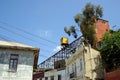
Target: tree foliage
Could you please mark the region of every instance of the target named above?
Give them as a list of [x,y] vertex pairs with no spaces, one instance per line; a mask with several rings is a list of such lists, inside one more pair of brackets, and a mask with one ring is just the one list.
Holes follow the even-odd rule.
[[118,69],[120,69],[120,30],[116,31],[118,32],[115,32],[111,35],[108,33],[105,34],[102,40],[102,48],[100,49],[102,58],[104,64],[104,68],[105,67],[107,72]]
[[77,38],[77,34],[74,26],[71,26],[68,30],[67,27],[64,27],[64,31],[70,36],[71,34],[75,37],[73,38]]
[[103,13],[102,11],[102,7],[99,5],[97,6],[93,4],[89,3],[88,2],[83,10],[82,14],[77,14],[75,17],[75,21],[80,27],[81,31],[83,35],[89,42],[89,44],[90,42],[92,46],[93,46],[97,45],[94,43],[96,43],[95,30],[95,23],[94,25],[95,21],[96,19],[97,21],[97,19],[102,17]]
[[[74,19],[76,23],[77,23],[80,28],[81,31],[83,35],[89,42],[89,44],[90,42],[93,47],[96,38],[95,37],[95,25],[94,24],[96,19],[101,18],[103,14],[103,12],[101,11],[103,11],[101,6],[99,5],[97,6],[93,4],[89,3],[87,3],[81,14],[79,14],[75,15]],[[71,34],[70,33],[71,29],[70,31],[71,28],[66,32],[66,30],[64,29],[66,33]],[[76,27],[74,26],[73,26],[72,27]],[[76,36],[76,31],[75,34]]]

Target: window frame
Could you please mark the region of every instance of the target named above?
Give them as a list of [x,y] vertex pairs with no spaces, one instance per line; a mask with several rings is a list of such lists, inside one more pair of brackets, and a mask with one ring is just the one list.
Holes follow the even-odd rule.
[[16,72],[17,70],[18,61],[19,55],[17,54],[10,54],[9,67],[9,71]]
[[45,77],[45,80],[48,80],[48,77]]
[[52,76],[51,75],[50,80],[54,80],[54,76]]
[[80,71],[84,70],[83,69],[83,63],[81,58],[80,60]]
[[62,76],[59,74],[58,76],[58,80],[62,80]]

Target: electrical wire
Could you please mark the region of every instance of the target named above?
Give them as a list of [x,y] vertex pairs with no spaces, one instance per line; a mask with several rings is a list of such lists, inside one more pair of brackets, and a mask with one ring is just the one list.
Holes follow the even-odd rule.
[[34,42],[36,42],[44,46],[48,47],[52,47],[54,46],[50,46],[37,41],[28,37],[22,35],[14,31],[8,29],[2,26],[0,26],[0,28],[9,32],[15,34],[24,38],[30,40]]
[[[51,47],[53,46],[49,46],[45,44],[39,42],[28,37],[22,35],[16,32],[6,28],[2,26],[0,26],[0,28],[8,32],[15,34],[24,38],[30,40],[34,42],[36,42],[43,45],[47,47]],[[42,48],[40,48],[41,50],[47,52],[51,53],[51,51],[42,49]],[[10,38],[8,37],[3,40],[8,39]],[[48,58],[44,55],[42,55],[42,56]],[[14,41],[18,42],[19,41],[13,40]],[[4,37],[6,37],[5,35]],[[11,40],[7,40],[9,41]]]
[[6,36],[2,36],[0,33],[0,40],[9,41],[11,40],[7,40],[9,39],[4,37]]
[[[19,41],[16,41],[16,40],[9,37],[0,33],[0,38],[3,40],[13,42],[13,41],[17,42]],[[41,47],[40,50],[47,52],[51,52],[52,51],[42,49]],[[43,56],[45,57],[46,56],[42,55]],[[19,43],[21,43],[20,41]],[[12,44],[12,43],[11,42],[11,44]],[[46,57],[46,58],[47,58],[48,57]]]
[[25,33],[30,35],[41,39],[48,42],[53,44],[56,45],[57,45],[57,43],[50,40],[48,40],[44,38],[34,34],[29,32],[17,27],[11,25],[5,22],[0,21],[0,23],[7,25],[9,27],[13,27],[17,30],[19,30]]
[[[12,27],[17,30],[21,31],[26,34],[28,34],[32,36],[36,37],[48,42],[56,45],[57,43],[54,42],[46,39],[39,36],[26,31],[22,29],[11,25],[5,22],[1,22],[0,20],[0,24],[1,23],[8,26],[8,27]],[[47,45],[32,39],[28,37],[27,37],[15,32],[15,31],[10,30],[2,26],[0,26],[0,28],[7,31],[15,34],[27,39],[32,41],[35,42],[36,42],[45,46],[50,47],[52,47]],[[41,49],[44,51],[50,52],[51,51]],[[42,56],[46,57],[43,55],[42,55]]]

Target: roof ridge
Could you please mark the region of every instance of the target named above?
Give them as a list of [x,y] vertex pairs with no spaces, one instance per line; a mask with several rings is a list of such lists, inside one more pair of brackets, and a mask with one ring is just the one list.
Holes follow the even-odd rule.
[[21,43],[15,42],[13,42],[9,41],[11,42],[7,41],[2,41],[4,40],[0,41],[0,46],[10,46],[15,47],[13,46],[17,47],[21,47],[34,48],[38,48],[33,46],[32,46]]

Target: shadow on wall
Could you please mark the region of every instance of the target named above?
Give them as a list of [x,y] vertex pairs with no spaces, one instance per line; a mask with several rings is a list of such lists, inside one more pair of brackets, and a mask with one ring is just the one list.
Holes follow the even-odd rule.
[[[33,63],[33,58],[32,57],[28,57],[28,55],[23,54],[25,55],[20,55],[18,58],[18,64],[23,65],[31,65],[32,67]],[[8,64],[9,66],[10,58],[10,54],[7,53],[9,52],[2,52],[4,53],[0,53],[0,64]],[[13,52],[13,54],[14,54],[14,53]]]
[[9,64],[9,59],[5,57],[7,56],[8,58],[9,54],[5,53],[1,53],[0,56],[0,64]]
[[102,63],[101,56],[99,54],[95,59],[94,57],[94,61],[95,65],[96,65],[94,70],[92,71],[97,74],[96,75],[95,77],[97,78],[94,80],[104,80],[104,69]]

